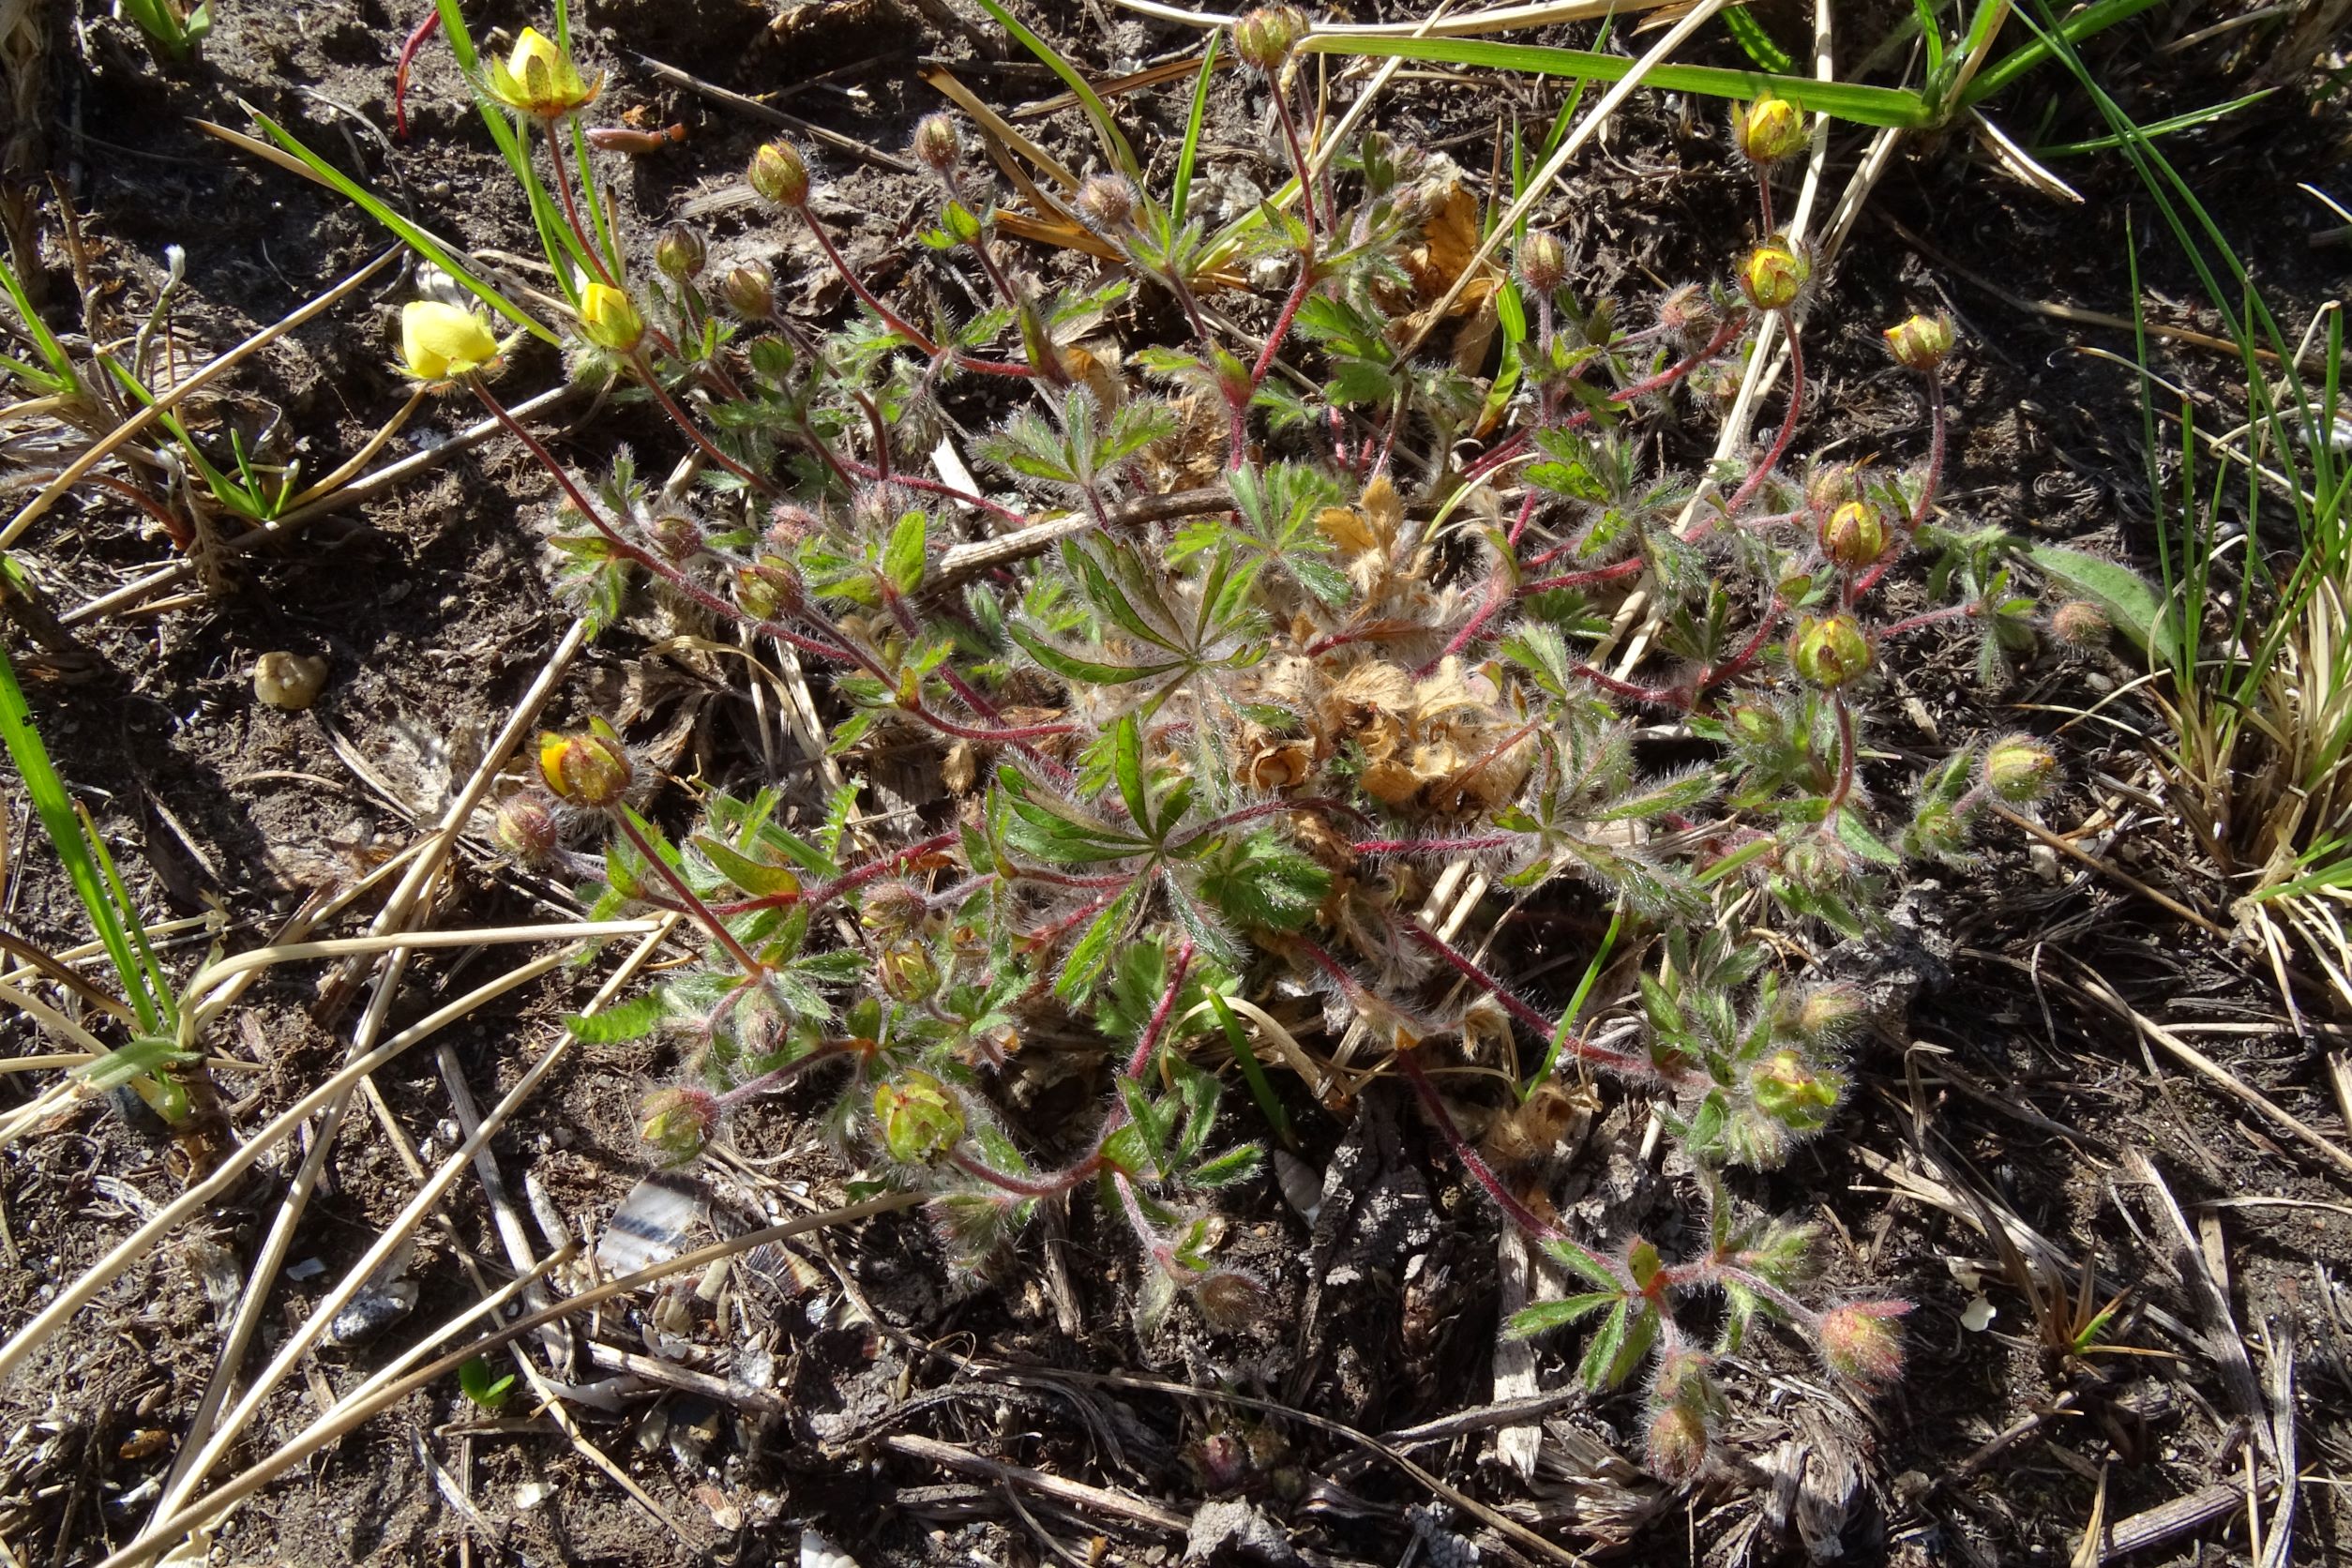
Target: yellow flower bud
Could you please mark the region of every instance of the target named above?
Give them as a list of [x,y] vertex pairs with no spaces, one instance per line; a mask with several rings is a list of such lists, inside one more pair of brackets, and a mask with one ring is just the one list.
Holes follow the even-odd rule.
[[601,282],[590,282],[582,289],[578,309],[584,335],[596,345],[618,353],[627,353],[635,348],[646,331],[643,318],[622,289]]
[[486,319],[475,312],[435,301],[422,300],[406,304],[401,314],[403,369],[418,381],[440,383],[469,375],[490,365],[498,355],[498,342]]
[[1915,315],[1882,334],[1893,357],[1907,369],[1922,372],[1934,371],[1944,361],[1953,346],[1954,331],[1949,317],[1939,313],[1934,316]]
[[801,208],[807,201],[810,182],[805,159],[789,143],[772,142],[757,148],[746,169],[746,179],[754,192],[763,200],[787,208]]
[[909,1072],[897,1079],[879,1084],[874,1093],[874,1109],[883,1147],[893,1159],[905,1164],[929,1164],[950,1151],[965,1135],[965,1117],[960,1101],[936,1078],[921,1072]]
[[603,87],[603,75],[585,82],[575,65],[556,44],[532,27],[524,27],[505,62],[491,61],[487,68],[490,96],[511,110],[550,121],[570,114],[593,102]]
[[1802,255],[1777,235],[1755,249],[1741,265],[1738,283],[1754,308],[1768,311],[1784,310],[1794,303],[1810,275],[1810,265]]
[[1788,642],[1788,655],[1795,671],[1806,683],[1826,690],[1843,686],[1868,671],[1874,660],[1870,644],[1854,616],[1841,612],[1823,618],[1802,616]]
[[1838,505],[1820,525],[1817,538],[1823,554],[1835,565],[1851,572],[1873,566],[1884,555],[1889,542],[1887,527],[1878,507],[1867,500],[1854,499]]
[[1733,113],[1734,138],[1743,155],[1757,164],[1770,164],[1792,155],[1804,145],[1805,132],[1802,111],[1786,99],[1767,95],[1745,106],[1735,106]]
[[634,767],[616,731],[601,717],[591,720],[590,732],[566,736],[546,731],[539,740],[538,765],[543,779],[559,800],[600,810],[621,803],[634,777]]

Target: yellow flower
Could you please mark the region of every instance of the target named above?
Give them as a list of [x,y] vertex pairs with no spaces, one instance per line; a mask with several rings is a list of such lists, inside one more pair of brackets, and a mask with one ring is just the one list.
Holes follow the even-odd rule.
[[645,323],[624,290],[600,282],[590,282],[583,287],[578,309],[584,333],[590,341],[603,348],[624,354],[634,349],[645,332]]
[[558,119],[591,104],[602,90],[603,75],[584,83],[576,66],[556,44],[533,28],[524,27],[505,62],[490,61],[488,68],[488,85],[490,96],[507,108],[546,120]]
[[618,734],[606,720],[592,717],[588,733],[568,735],[546,732],[539,737],[538,763],[542,780],[560,800],[599,810],[621,803],[634,780],[634,767]]
[[435,301],[420,300],[405,305],[401,318],[403,368],[410,376],[423,382],[445,382],[466,376],[486,367],[498,356],[499,344],[486,319],[475,312]]
[[1806,135],[1801,110],[1787,100],[1767,94],[1747,106],[1735,106],[1733,113],[1734,137],[1742,153],[1753,162],[1765,165],[1788,157],[1803,145]]

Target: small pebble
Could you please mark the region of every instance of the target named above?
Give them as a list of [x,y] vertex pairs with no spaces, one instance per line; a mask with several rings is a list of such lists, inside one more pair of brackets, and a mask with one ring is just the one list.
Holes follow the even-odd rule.
[[264,654],[256,662],[251,676],[255,697],[264,704],[283,711],[302,711],[311,706],[324,688],[328,668],[324,658],[283,652]]

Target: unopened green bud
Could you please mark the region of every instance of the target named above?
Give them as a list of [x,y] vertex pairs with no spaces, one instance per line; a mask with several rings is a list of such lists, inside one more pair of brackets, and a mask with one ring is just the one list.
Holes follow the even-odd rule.
[[1943,363],[1953,346],[1954,333],[1951,319],[1940,312],[1934,316],[1915,315],[1882,334],[1893,357],[1906,368],[1922,372],[1933,371]]
[[681,1088],[652,1092],[641,1100],[639,1124],[640,1138],[668,1164],[680,1166],[697,1157],[706,1146],[720,1116],[716,1097],[703,1089]]
[[753,563],[736,569],[736,598],[739,607],[747,614],[761,620],[771,620],[779,611],[796,608],[802,601],[805,584],[793,564],[773,555],[763,555]]
[[721,281],[719,294],[729,310],[741,319],[751,322],[765,322],[775,314],[773,274],[764,263],[751,262],[733,267]]
[[2012,804],[2029,804],[2043,797],[2058,771],[2057,755],[2048,746],[2033,736],[2020,733],[2002,737],[1987,748],[1983,767],[1984,784],[1999,798]]
[[1839,1099],[1841,1087],[1835,1078],[1811,1067],[1795,1052],[1782,1049],[1756,1065],[1750,1082],[1757,1108],[1777,1122],[1796,1130],[1809,1130],[1824,1124]]
[[882,882],[867,889],[859,907],[859,922],[867,933],[882,941],[906,937],[916,929],[927,913],[927,899],[921,889],[906,882]]
[[1771,164],[1792,155],[1805,144],[1805,129],[1802,112],[1790,101],[1768,95],[1733,110],[1734,138],[1742,154],[1756,164]]
[[561,834],[552,801],[533,790],[509,796],[498,808],[492,825],[492,837],[501,848],[521,864],[535,866],[545,861],[560,845]]
[[1785,310],[1795,303],[1811,275],[1810,264],[1800,251],[1776,235],[1753,249],[1741,266],[1739,281],[1742,293],[1756,309],[1767,311]]
[[1805,994],[1793,1018],[1795,1030],[1811,1041],[1832,1041],[1845,1035],[1861,1018],[1863,1007],[1862,996],[1852,986],[1834,984],[1817,988]]
[[805,159],[789,143],[771,142],[757,148],[746,169],[747,183],[761,199],[785,208],[801,208],[807,203],[810,182]]
[[1518,271],[1528,286],[1543,294],[1551,294],[1564,284],[1567,272],[1567,256],[1564,246],[1556,234],[1548,231],[1537,230],[1530,232],[1518,249]]
[[1804,480],[1804,495],[1807,507],[1817,517],[1826,518],[1846,503],[1858,499],[1861,493],[1856,470],[1850,465],[1840,463],[1827,463],[1812,469]]
[[1840,504],[1821,523],[1817,539],[1825,557],[1847,571],[1859,571],[1877,564],[1886,551],[1889,535],[1880,509],[1870,501],[1856,499]]
[[1270,76],[1281,68],[1310,26],[1304,13],[1287,4],[1258,8],[1243,15],[1233,27],[1234,51],[1244,65]]
[[707,245],[700,231],[682,225],[672,225],[664,230],[656,243],[655,256],[657,270],[674,282],[682,283],[701,275],[707,264]]
[[897,1002],[918,1004],[930,997],[939,986],[940,972],[927,947],[920,942],[907,941],[891,943],[881,955],[877,972],[883,990]]
[[873,1106],[882,1145],[891,1157],[903,1164],[930,1164],[944,1155],[963,1138],[966,1123],[961,1102],[937,1078],[922,1072],[910,1072],[876,1086]]
[[1868,671],[1874,660],[1871,646],[1855,617],[1842,611],[1826,617],[1802,616],[1787,644],[1791,664],[1801,678],[1819,689],[1830,690],[1844,686]]

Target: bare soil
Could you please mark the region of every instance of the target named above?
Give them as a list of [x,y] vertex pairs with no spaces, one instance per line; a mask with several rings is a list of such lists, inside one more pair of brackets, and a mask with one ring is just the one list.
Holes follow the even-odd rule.
[[[1497,1463],[1493,1421],[1410,1448],[1444,1484],[1565,1545],[1656,1562],[2064,1560],[2084,1529],[2245,1479],[2249,1436],[2169,1224],[2126,1161],[2144,1152],[2201,1233],[2244,1338],[2291,1348],[2306,1472],[2293,1549],[2314,1562],[2352,1548],[2336,1483],[2351,1455],[2347,1184],[2075,990],[2088,973],[2341,1145],[2324,1058],[2342,1035],[2291,1030],[2267,965],[2121,885],[1999,832],[1981,865],[1905,888],[1911,947],[1819,957],[1917,1000],[1856,1062],[1860,1091],[1832,1134],[1741,1196],[1826,1224],[1832,1281],[1910,1297],[1911,1376],[1875,1409],[1834,1396],[1793,1344],[1763,1340],[1732,1364],[1738,1459],[1692,1493],[1641,1476],[1637,1398],[1559,1398],[1530,1481]],[[1267,1179],[1237,1195],[1226,1247],[1270,1280],[1278,1307],[1254,1333],[1137,1332],[1133,1247],[1081,1202],[990,1279],[951,1283],[920,1223],[893,1216],[735,1275],[729,1297],[607,1308],[597,1338],[704,1375],[573,1407],[580,1434],[642,1490],[632,1498],[523,1397],[489,1418],[445,1380],[237,1508],[218,1537],[222,1561],[789,1562],[807,1528],[866,1564],[1179,1560],[1185,1536],[891,1445],[914,1437],[1148,1501],[1219,1562],[1522,1560],[1518,1545],[1362,1441],[1487,1407],[1499,1316],[1497,1222],[1402,1096],[1333,1112],[1286,1089],[1308,1172],[1328,1172],[1313,1225]],[[491,441],[276,550],[243,558],[192,599],[79,627],[91,659],[35,690],[39,726],[149,912],[226,912],[231,947],[257,945],[310,894],[344,885],[413,840],[542,666],[569,619],[548,593],[536,530],[545,479],[512,445]],[[180,246],[188,281],[170,318],[183,364],[201,363],[366,263],[386,237],[331,193],[206,139],[192,117],[242,127],[250,103],[466,246],[523,249],[530,226],[443,45],[423,48],[393,137],[393,65],[423,6],[312,0],[294,8],[225,4],[199,65],[165,70],[99,6],[50,5],[48,162],[83,220],[91,282],[135,324]],[[2128,314],[2127,232],[2160,320],[2209,332],[2191,279],[2118,159],[2066,159],[2079,206],[2023,188],[1961,133],[1907,147],[1877,190],[1807,331],[1822,399],[1857,454],[1917,430],[1916,384],[1886,363],[1876,329],[1911,308],[1949,308],[1967,344],[1949,392],[1962,435],[1945,504],[1969,520],[2147,563],[2154,551],[2138,404],[2128,336],[2043,307]],[[583,47],[611,75],[600,119],[688,128],[686,143],[641,158],[623,198],[648,220],[695,211],[719,264],[766,255],[814,312],[844,308],[794,242],[730,193],[766,125],[655,75],[641,53],[894,154],[936,97],[913,73],[935,56],[1007,111],[1058,85],[892,0],[805,6],[588,0]],[[204,1276],[250,1260],[292,1168],[285,1156],[123,1278],[0,1395],[0,1539],[11,1561],[93,1564],[136,1533],[217,1357],[222,1319]],[[1753,231],[1752,194],[1711,106],[1640,94],[1551,204],[1591,294],[1630,297],[1715,270]],[[181,1185],[181,1151],[127,1100],[86,1104],[0,1155],[0,1322],[18,1323]],[[2304,243],[2331,219],[2295,188],[2347,134],[2342,98],[2315,115],[2300,83],[2170,148],[2290,323],[2343,290],[2342,254]],[[392,274],[277,344],[200,411],[324,474],[400,405],[389,328],[407,286]],[[648,1169],[629,1119],[673,1063],[652,1044],[577,1052],[491,1147],[510,1190],[529,1175],[587,1237]],[[2135,673],[2116,659],[2042,660],[1998,691],[1931,643],[1884,690],[1896,746],[1865,781],[1893,795],[1951,744],[2019,722],[2049,731]],[[628,707],[638,739],[672,738],[681,773],[753,777],[757,720],[719,671],[619,632],[573,665],[549,717]],[[2102,811],[2133,820],[2105,849],[2126,870],[2227,924],[2229,893],[2147,794],[2152,712],[2128,696],[2067,734],[2069,788],[2043,814],[2061,832]],[[382,1124],[350,1121],[290,1255],[326,1269],[279,1285],[259,1347],[265,1351],[392,1218],[415,1184]],[[1967,1184],[2128,1296],[2108,1342],[2150,1352],[2064,1361],[2037,1346],[2030,1314],[1958,1193]],[[314,967],[264,977],[213,1044],[252,1063],[232,1124],[249,1132],[332,1069],[352,1017],[321,1018]],[[2157,53],[2229,7],[2161,10],[2102,39],[2092,61],[2143,122],[2242,92],[2255,68],[2230,41]],[[171,546],[133,510],[93,490],[57,507],[20,552],[60,613],[171,560]],[[1380,123],[1487,177],[1499,128],[1549,125],[1559,83],[1400,82]],[[851,1173],[809,1127],[817,1098],[787,1095],[737,1127],[720,1201],[822,1204]],[[527,988],[441,1037],[482,1103],[507,1089],[601,972]],[[912,178],[814,147],[826,212],[882,274],[922,277]],[[1678,1178],[1645,1154],[1645,1117],[1620,1104],[1600,1114],[1558,1188],[1570,1210],[1637,1224]],[[507,1272],[480,1185],[464,1183],[412,1265],[419,1326],[479,1299],[461,1260]],[[1607,913],[1583,892],[1553,888],[1504,931],[1510,966],[1563,1003]],[[1058,0],[1023,10],[1070,57],[1107,76],[1188,47],[1187,29]],[[1100,1098],[1100,1062],[1044,1041],[1005,1087],[1009,1115],[1048,1154]],[[53,950],[83,939],[77,908],[21,805],[11,804],[7,922]],[[254,1459],[375,1368],[383,1347],[331,1349],[272,1396],[237,1459]],[[442,1071],[421,1049],[376,1077],[388,1114],[429,1165],[458,1139]],[[470,854],[439,925],[529,920],[565,896]],[[2096,117],[2054,74],[1999,102],[2004,126],[2051,142],[2093,132]],[[324,656],[327,695],[307,714],[261,707],[248,671],[272,649]],[[634,437],[656,470],[675,457],[656,427],[582,399],[558,451],[582,460]],[[487,959],[420,957],[389,1021],[399,1028],[488,976]],[[2167,341],[2153,367],[2231,422],[2230,363]],[[2248,1561],[2243,1500],[2143,1560]],[[1119,100],[1138,144],[1174,145],[1182,84]],[[78,288],[47,204],[42,298],[63,324]],[[1063,113],[1021,125],[1074,163],[1089,158],[1082,124]],[[1258,143],[1239,89],[1221,84],[1211,141]],[[474,416],[429,407],[386,456],[424,449]],[[507,374],[515,400],[561,379],[551,353],[527,348]],[[477,38],[545,18],[514,0],[469,8]],[[1541,1387],[1570,1388],[1574,1340],[1542,1350]],[[1764,6],[1759,19],[1791,43],[1808,8]],[[53,1049],[12,1018],[0,1055]],[[1873,38],[1896,8],[1870,6],[1838,23]],[[1717,30],[1693,58],[1742,63]],[[1669,432],[1690,462],[1712,430]]]

